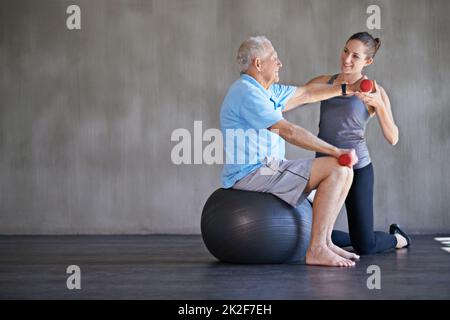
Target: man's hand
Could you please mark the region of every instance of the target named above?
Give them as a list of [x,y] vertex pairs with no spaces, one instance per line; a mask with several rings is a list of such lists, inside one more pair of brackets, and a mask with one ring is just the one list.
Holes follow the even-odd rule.
[[340,165],[345,166],[351,168],[356,164],[359,162],[358,158],[354,149],[338,149],[336,156]]

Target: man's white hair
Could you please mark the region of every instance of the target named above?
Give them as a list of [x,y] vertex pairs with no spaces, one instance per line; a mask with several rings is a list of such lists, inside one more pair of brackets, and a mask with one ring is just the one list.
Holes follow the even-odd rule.
[[256,37],[251,37],[246,40],[240,45],[237,56],[237,59],[241,72],[248,70],[254,58],[263,58],[266,53],[267,44],[272,45],[270,41],[264,36],[254,36]]

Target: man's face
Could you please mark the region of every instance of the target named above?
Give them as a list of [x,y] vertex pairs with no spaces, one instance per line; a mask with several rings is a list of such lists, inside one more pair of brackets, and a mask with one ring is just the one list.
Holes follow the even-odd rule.
[[265,56],[261,60],[261,74],[268,85],[269,86],[279,81],[279,71],[282,66],[282,64],[278,57],[277,53],[271,44],[266,44],[266,52]]

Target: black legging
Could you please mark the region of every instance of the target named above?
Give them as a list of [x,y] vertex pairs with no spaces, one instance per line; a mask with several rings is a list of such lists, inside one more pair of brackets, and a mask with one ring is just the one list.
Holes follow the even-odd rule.
[[385,251],[396,247],[397,241],[395,236],[387,233],[373,230],[373,197],[374,175],[372,163],[362,168],[354,170],[354,175],[353,182],[345,202],[348,220],[349,233],[335,230],[332,233],[332,239],[333,243],[340,247],[352,246],[357,253],[362,254],[371,254]]

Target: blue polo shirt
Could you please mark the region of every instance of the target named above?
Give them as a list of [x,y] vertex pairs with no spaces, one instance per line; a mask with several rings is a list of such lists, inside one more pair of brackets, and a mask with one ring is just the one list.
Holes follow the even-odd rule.
[[285,141],[278,135],[266,129],[283,119],[282,112],[286,103],[295,92],[297,87],[278,84],[274,84],[267,90],[252,77],[246,74],[241,74],[240,78],[232,84],[223,102],[220,115],[221,128],[224,139],[225,159],[221,180],[224,188],[230,188],[240,179],[262,166],[262,160],[267,157],[285,158]]

